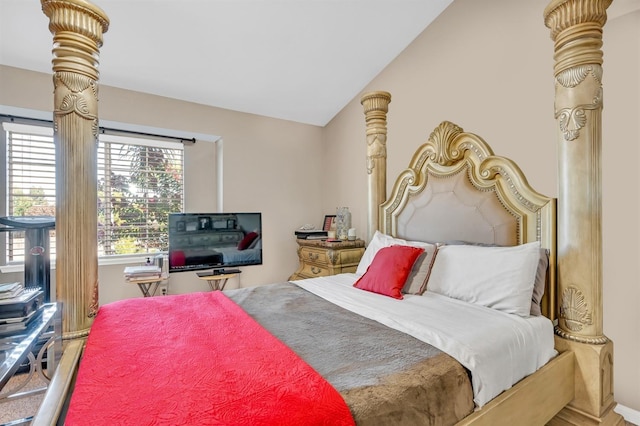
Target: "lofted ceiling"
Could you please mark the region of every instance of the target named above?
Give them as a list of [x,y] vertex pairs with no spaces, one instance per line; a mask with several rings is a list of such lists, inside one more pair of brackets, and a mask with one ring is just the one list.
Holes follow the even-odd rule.
[[[324,126],[386,66],[422,32],[453,0],[92,0],[108,15],[110,22],[100,54],[100,84],[234,110],[320,126]],[[39,0],[0,0],[0,64],[51,74],[52,38]]]

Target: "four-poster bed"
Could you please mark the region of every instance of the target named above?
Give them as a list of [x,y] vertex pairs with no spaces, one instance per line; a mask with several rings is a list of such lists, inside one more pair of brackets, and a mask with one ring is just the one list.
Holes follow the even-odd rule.
[[[381,300],[383,305],[394,303],[390,298],[353,288],[366,274],[384,248],[431,242],[445,243],[429,265],[425,292],[407,293],[401,303],[422,303],[431,297],[429,272],[446,282],[441,263],[442,253],[471,252],[485,256],[488,249],[525,248],[537,243],[535,265],[542,259],[540,247],[549,255],[541,286],[546,286],[540,308],[544,316],[523,315],[531,321],[549,325],[549,333],[542,332],[541,341],[555,341],[556,356],[540,355],[541,361],[485,401],[475,380],[482,375],[472,364],[456,357],[471,377],[476,411],[469,399],[445,410],[445,424],[622,424],[622,418],[613,411],[613,345],[602,333],[600,206],[601,35],[610,1],[554,0],[543,13],[556,45],[556,115],[558,122],[561,172],[558,204],[532,189],[516,164],[495,154],[481,138],[447,121],[437,127],[397,179],[390,197],[386,198],[386,117],[390,94],[376,91],[362,97],[367,125],[368,218],[370,247],[383,235],[393,243],[364,255],[363,275],[345,274],[347,285],[321,286],[316,295],[326,288],[344,287],[349,295],[356,291],[368,300]],[[73,398],[90,388],[90,374],[81,368],[96,358],[81,358],[84,337],[89,333],[97,308],[97,259],[95,240],[86,237],[95,234],[94,171],[97,122],[97,56],[109,20],[102,11],[84,0],[41,0],[54,35],[55,135],[59,168],[57,178],[57,297],[64,305],[63,332],[67,342],[62,360],[34,424],[48,424],[63,413],[64,402],[71,393],[72,415],[82,417],[82,411],[74,411]],[[285,343],[295,339],[253,303],[250,295],[257,290],[241,289],[228,295]],[[349,388],[340,391],[358,424],[373,424],[387,414],[370,413],[371,407],[357,404],[368,399]],[[105,323],[100,312],[89,337],[86,355],[95,352],[95,340],[108,336],[113,324]],[[482,303],[467,300],[453,288],[447,288],[455,298],[493,316],[503,301]],[[274,289],[304,289],[313,293],[314,283],[303,280],[298,284],[264,286]],[[402,402],[388,411],[398,413],[396,419],[420,419],[430,413],[405,414]],[[467,246],[455,248],[460,240],[492,247]],[[167,305],[173,299],[163,298],[142,302]],[[310,343],[291,343],[291,348],[303,351]],[[72,392],[78,362],[81,367],[76,390]],[[384,324],[392,321],[383,315],[375,320]],[[519,315],[499,313],[500,318],[515,318]],[[420,340],[425,332],[408,333]],[[371,380],[388,380],[377,373]],[[107,381],[98,384],[115,391]],[[357,313],[368,318],[379,314]],[[459,387],[453,394],[465,394]],[[556,325],[553,339],[552,320]]]

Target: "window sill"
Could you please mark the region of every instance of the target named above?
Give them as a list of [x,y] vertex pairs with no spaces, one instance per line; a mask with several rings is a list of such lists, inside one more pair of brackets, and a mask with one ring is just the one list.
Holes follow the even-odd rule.
[[[145,263],[146,259],[149,258],[153,259],[158,253],[153,253],[149,254],[128,255],[114,256],[109,256],[98,258],[98,266],[122,265],[139,264]],[[13,264],[0,266],[0,273],[9,273],[24,272],[24,264],[20,263],[18,264]],[[51,271],[55,270],[55,259],[51,263]]]
[[[24,270],[24,265],[22,264],[12,264],[10,265],[6,265],[0,266],[0,273],[6,273],[23,272]],[[52,269],[54,269],[53,266]]]

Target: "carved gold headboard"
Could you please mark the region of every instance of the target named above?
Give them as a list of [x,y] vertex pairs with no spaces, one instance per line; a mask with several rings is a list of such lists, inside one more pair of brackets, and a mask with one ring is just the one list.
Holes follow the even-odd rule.
[[380,205],[379,228],[381,232],[406,239],[436,242],[460,240],[478,243],[505,245],[516,245],[538,240],[550,253],[550,277],[543,302],[543,314],[555,320],[556,236],[556,201],[537,192],[529,185],[520,168],[512,161],[503,157],[496,156],[486,142],[475,134],[464,132],[462,128],[450,122],[444,121],[432,132],[427,142],[417,149],[408,168],[401,172],[387,201]]

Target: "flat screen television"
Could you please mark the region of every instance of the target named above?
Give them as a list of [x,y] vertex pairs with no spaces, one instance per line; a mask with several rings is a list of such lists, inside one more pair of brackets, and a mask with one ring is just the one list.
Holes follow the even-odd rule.
[[169,213],[169,273],[212,269],[214,273],[224,273],[226,268],[262,264],[262,228],[261,213],[245,213]]

